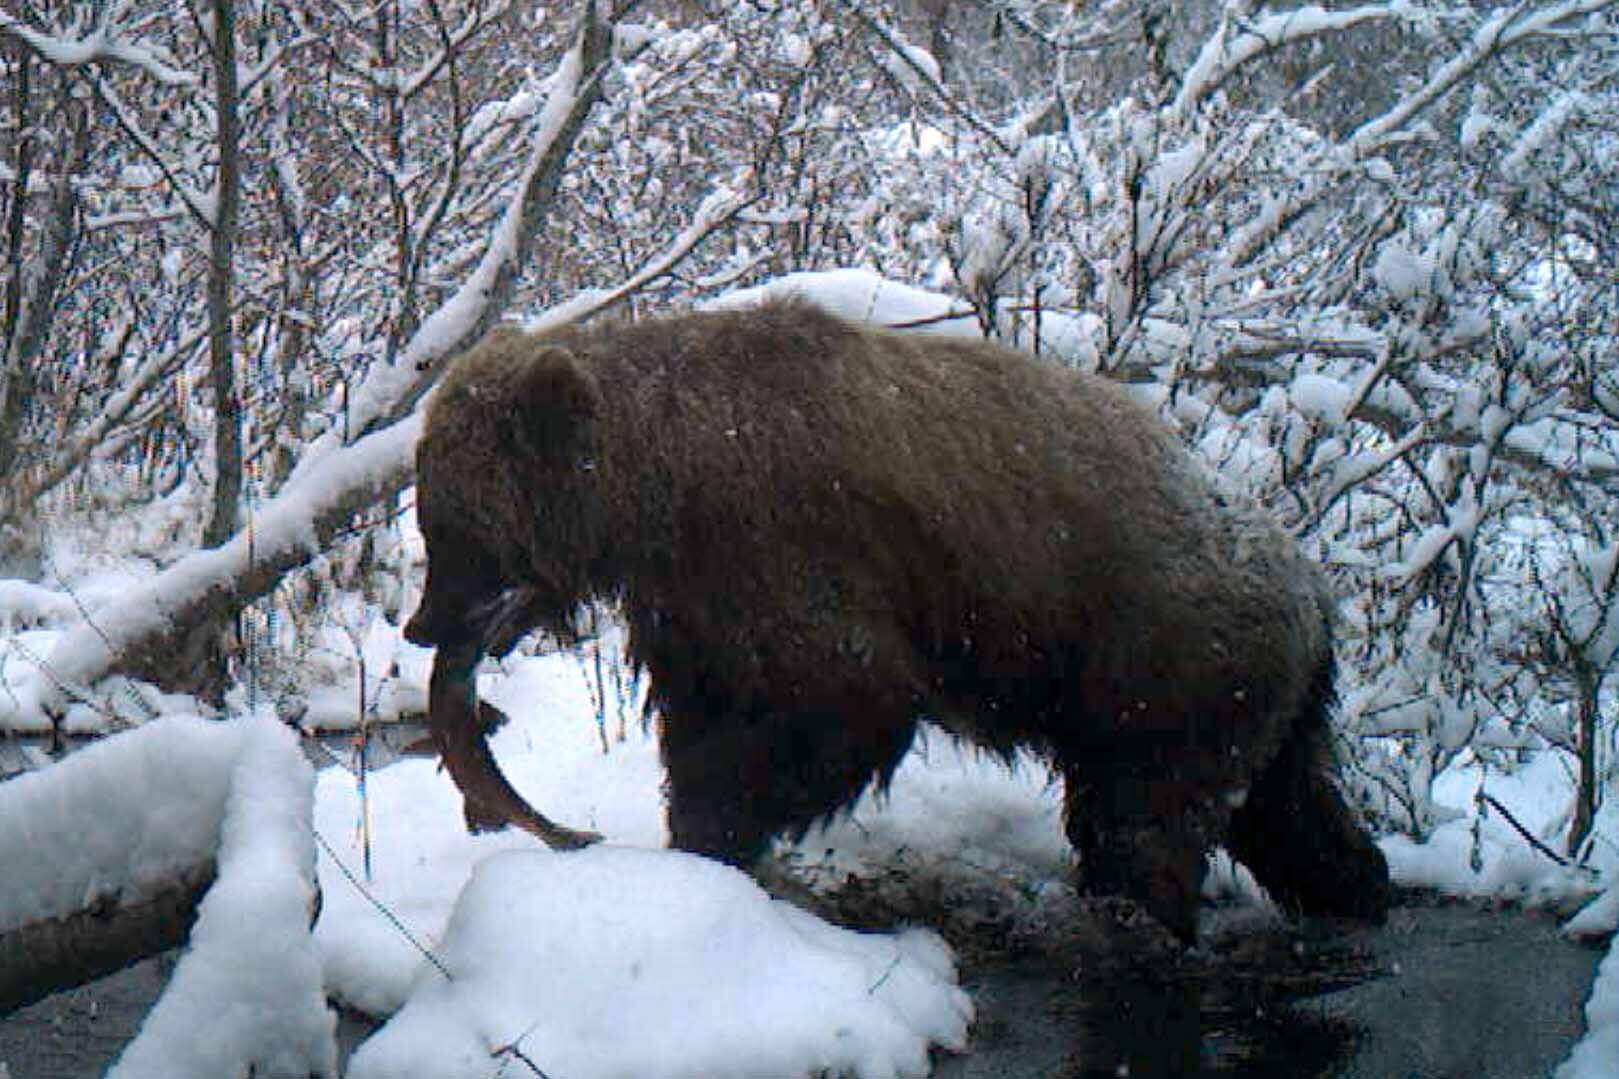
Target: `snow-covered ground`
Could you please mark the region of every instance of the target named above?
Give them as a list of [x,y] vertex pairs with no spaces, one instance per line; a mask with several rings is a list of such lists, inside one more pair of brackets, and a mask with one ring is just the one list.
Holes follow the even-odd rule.
[[[317,787],[316,825],[345,866],[323,855],[321,870],[326,903],[316,932],[332,993],[350,1006],[394,1018],[354,1057],[351,1076],[487,1075],[490,1054],[510,1045],[551,1074],[575,1076],[852,1074],[873,1076],[926,1075],[928,1047],[964,1048],[971,1004],[957,987],[949,947],[923,928],[871,935],[834,927],[766,894],[738,871],[662,848],[664,839],[655,737],[633,723],[604,755],[583,667],[570,656],[510,660],[483,678],[482,694],[513,718],[490,741],[511,780],[556,819],[605,833],[609,843],[579,853],[549,853],[521,832],[468,836],[461,827],[460,795],[432,760],[408,760],[369,776],[364,804],[353,776],[340,768],[323,771]],[[367,890],[435,954],[431,961],[345,875],[359,876],[368,829],[372,875]],[[635,1039],[620,1037],[625,1015],[635,1017]],[[1010,781],[997,769],[990,785]]]
[[[514,660],[484,674],[483,693],[513,718],[491,741],[503,768],[536,805],[566,824],[603,831],[612,846],[575,855],[539,852],[526,834],[468,837],[460,829],[458,794],[429,761],[410,761],[369,777],[374,891],[426,941],[447,935],[458,957],[466,918],[503,919],[484,899],[453,901],[481,861],[497,852],[526,851],[521,866],[501,862],[504,877],[535,882],[530,890],[509,888],[505,919],[527,927],[508,948],[512,966],[531,972],[523,996],[545,1003],[525,1012],[508,1004],[458,1011],[441,976],[322,858],[327,905],[317,932],[331,990],[355,1006],[382,1013],[410,1000],[386,1028],[389,1059],[413,1059],[403,1046],[448,1041],[445,1015],[483,1017],[479,1044],[490,1052],[527,1031],[539,1066],[572,1075],[637,1075],[635,1047],[620,1047],[612,1065],[567,1038],[569,1029],[599,1039],[597,1009],[612,1001],[647,1027],[670,1074],[804,1074],[847,1038],[873,1038],[893,1065],[921,1038],[950,1046],[937,1024],[953,1008],[948,961],[932,950],[936,982],[920,998],[930,1022],[890,1029],[897,1042],[862,1028],[824,1043],[771,1020],[776,983],[747,970],[753,955],[784,963],[821,938],[778,936],[768,900],[730,871],[691,872],[680,854],[647,854],[663,841],[655,737],[633,726],[603,754],[587,686],[589,669],[566,655]],[[1061,790],[1036,761],[1011,770],[926,728],[884,800],[865,797],[850,816],[805,839],[798,854],[832,879],[904,858],[944,875],[986,875],[1016,880],[1027,893],[1064,892],[1069,853],[1060,825]],[[1567,903],[1590,890],[1589,879],[1535,855],[1496,813],[1476,823],[1472,806],[1480,771],[1468,766],[1443,775],[1437,799],[1464,812],[1421,847],[1396,837],[1383,841],[1398,881],[1468,896],[1502,896],[1534,903]],[[1566,817],[1569,789],[1561,761],[1548,752],[1511,775],[1489,774],[1484,787],[1530,829],[1541,833]],[[358,864],[360,805],[353,776],[331,768],[319,778],[316,824],[351,865]],[[1604,965],[1606,989],[1590,1004],[1591,1040],[1619,1036],[1619,960]],[[841,933],[855,963],[910,963],[899,938],[875,938]],[[843,991],[821,981],[796,981],[827,997],[799,996],[798,1005],[838,1026]],[[690,964],[694,977],[674,985],[624,977],[638,962]],[[737,1046],[729,1071],[714,1056],[679,1067],[677,1046],[694,1042]],[[665,890],[676,887],[733,914],[708,920],[692,917],[690,901],[671,906]],[[715,1000],[759,1002],[755,1019],[697,1007],[695,995]],[[735,921],[772,942],[762,950],[736,941]],[[1599,856],[1610,881],[1619,871],[1619,851]],[[779,1057],[777,1040],[803,1046],[802,1057]],[[1601,823],[1606,835],[1619,834],[1619,814],[1609,811]],[[490,972],[491,992],[500,997],[510,984]],[[890,1074],[882,1064],[856,1067],[857,1074]],[[1564,1079],[1612,1073],[1567,1069]],[[903,965],[909,977],[926,982],[927,972]],[[364,1075],[429,1074],[365,1070]],[[1582,1050],[1576,1059],[1611,1060]],[[680,1030],[667,1033],[658,1014]]]
[[[221,1023],[221,1016],[260,1016],[260,1030],[301,1037],[299,1063],[318,1061],[329,1021],[314,986],[347,1005],[390,1019],[354,1056],[351,1077],[489,1075],[502,1059],[570,1076],[926,1075],[928,1049],[967,1046],[972,1005],[957,986],[950,949],[925,928],[870,934],[834,927],[762,892],[740,872],[664,849],[655,735],[610,716],[605,753],[589,689],[593,666],[557,653],[485,667],[481,691],[512,718],[491,743],[514,783],[556,819],[606,833],[608,843],[579,853],[549,853],[522,832],[469,836],[461,828],[459,794],[431,759],[410,759],[368,774],[363,790],[350,770],[330,766],[312,780],[323,909],[310,941],[298,866],[310,849],[308,781],[284,731],[263,720],[166,719],[95,746],[50,769],[0,786],[0,863],[41,870],[0,877],[0,925],[14,925],[217,847],[222,869],[180,969],[118,1075],[216,1075],[216,1060],[182,1032],[204,1027],[244,1040],[252,1023]],[[1068,854],[1059,823],[1060,790],[1032,760],[1012,770],[926,730],[883,803],[868,796],[847,819],[805,840],[800,856],[834,877],[901,857],[951,873],[1016,879],[1028,892],[1063,892]],[[1476,767],[1442,776],[1437,796],[1465,813],[1423,845],[1385,840],[1398,879],[1457,893],[1560,903],[1589,885],[1528,851],[1497,813],[1475,824]],[[1568,807],[1560,763],[1548,753],[1511,776],[1487,775],[1484,786],[1533,831],[1555,826]],[[1559,1074],[1564,1079],[1609,1075],[1619,1028],[1619,959],[1609,956],[1587,1010],[1591,1033]],[[61,862],[19,858],[18,850],[62,850]],[[273,1054],[260,1052],[261,1074],[279,1074]],[[77,833],[71,845],[48,838],[65,824]],[[1611,881],[1619,862],[1610,848],[1600,856]],[[1613,915],[1613,892],[1589,910]]]

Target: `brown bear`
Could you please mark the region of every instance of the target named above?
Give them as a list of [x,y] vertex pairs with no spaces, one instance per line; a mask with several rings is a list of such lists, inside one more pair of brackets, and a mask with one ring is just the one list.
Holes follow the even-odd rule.
[[1386,906],[1387,864],[1333,784],[1328,712],[1333,698],[1332,601],[1322,574],[1262,510],[1221,490],[1176,438],[1118,385],[984,341],[905,334],[851,325],[806,302],[775,300],[759,306],[533,335],[499,328],[451,366],[430,404],[418,453],[418,513],[429,556],[427,588],[406,636],[441,649],[432,710],[461,747],[440,744],[469,800],[469,821],[511,819],[564,846],[592,838],[550,825],[504,785],[477,732],[470,674],[483,652],[503,653],[534,626],[567,635],[580,605],[605,597],[622,605],[633,659],[650,673],[666,775],[672,844],[747,866],[779,835],[795,836],[893,774],[923,715],[996,752],[1032,746],[1065,780],[1067,830],[1087,893],[1130,896],[1185,941],[1193,939],[1206,850],[1223,842],[1286,909],[1379,918]]

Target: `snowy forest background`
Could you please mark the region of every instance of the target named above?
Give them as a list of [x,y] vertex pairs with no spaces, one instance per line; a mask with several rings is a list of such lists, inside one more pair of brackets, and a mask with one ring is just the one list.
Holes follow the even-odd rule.
[[[1619,841],[1592,827],[1619,768],[1614,676],[1619,645],[1619,46],[1612,0],[1380,3],[1270,8],[1245,0],[780,0],[547,5],[511,0],[190,0],[173,3],[6,0],[0,7],[0,661],[0,726],[17,732],[119,730],[156,716],[177,693],[294,722],[356,723],[419,707],[422,694],[364,642],[394,638],[419,593],[421,552],[410,522],[410,459],[422,400],[446,360],[503,317],[535,324],[681,308],[791,273],[849,268],[946,295],[986,334],[1137,386],[1225,476],[1255,492],[1331,571],[1342,593],[1343,744],[1352,792],[1379,830],[1424,839],[1453,814],[1433,801],[1433,779],[1460,761],[1502,776],[1551,753],[1568,779],[1567,809],[1537,838],[1575,862]],[[139,583],[97,587],[98,568],[142,566]]]

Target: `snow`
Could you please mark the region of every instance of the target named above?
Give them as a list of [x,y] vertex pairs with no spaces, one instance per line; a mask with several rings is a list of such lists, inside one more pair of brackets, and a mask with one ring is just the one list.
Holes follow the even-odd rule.
[[1338,380],[1318,373],[1303,373],[1295,377],[1289,388],[1289,394],[1295,409],[1303,415],[1334,428],[1342,426],[1346,422],[1348,410],[1353,399],[1353,388]]
[[212,859],[232,765],[241,745],[237,728],[191,716],[174,716],[98,742],[42,771],[29,772],[0,785],[0,931],[75,912],[103,897],[144,895],[171,881],[177,873]]
[[1592,441],[1578,424],[1569,422],[1561,417],[1546,417],[1514,425],[1504,438],[1506,446],[1542,462],[1553,470],[1574,474],[1585,472],[1612,476],[1619,473],[1619,447]]
[[794,296],[809,300],[838,316],[855,323],[894,327],[902,326],[919,332],[952,336],[982,337],[982,330],[968,306],[941,294],[893,282],[868,269],[848,268],[827,271],[789,273],[756,287],[736,290],[707,305],[710,309],[731,309],[756,305],[770,299]]
[[[581,34],[543,83],[544,101],[529,121],[528,149],[522,170],[473,271],[448,299],[426,316],[392,365],[374,365],[349,397],[350,424],[363,431],[407,398],[425,370],[469,337],[521,260],[525,217],[530,214],[531,185],[547,162],[586,89],[584,39]],[[489,125],[520,117],[533,101],[519,94],[507,110],[482,115],[477,123]],[[295,475],[337,449],[335,434],[315,446],[301,459]]]
[[[660,793],[661,774],[654,742],[636,729],[604,755],[586,685],[578,666],[569,657],[556,656],[512,663],[509,672],[486,675],[479,693],[513,719],[490,738],[491,749],[514,785],[545,811],[566,824],[595,828],[618,842],[653,848],[663,845]],[[424,940],[440,934],[457,894],[480,859],[502,851],[535,849],[532,837],[512,831],[470,836],[463,830],[460,795],[433,759],[408,759],[367,777],[368,806],[362,806],[356,780],[342,769],[325,769],[317,780],[316,829],[350,868],[361,865],[363,851],[357,824],[367,818],[377,823],[371,837],[372,876],[367,889]],[[324,904],[315,935],[322,948],[328,988],[340,999],[371,1014],[388,1014],[403,1003],[421,956],[346,879],[330,856],[320,859]]]
[[849,813],[812,830],[798,846],[811,864],[834,880],[852,873],[870,873],[891,862],[898,850],[924,851],[939,871],[954,877],[1005,876],[1029,886],[1065,886],[1072,858],[1062,825],[1062,790],[1044,764],[1022,752],[1009,768],[937,728],[924,724],[912,749],[893,778],[887,799],[868,794]]
[[[314,631],[315,643],[309,648],[304,675],[304,710],[297,720],[305,731],[331,731],[355,728],[363,722],[387,722],[427,714],[427,688],[433,652],[402,640],[397,627],[378,613],[355,627],[326,625]],[[409,610],[414,608],[415,594],[409,595]]]
[[1211,91],[1233,72],[1257,56],[1291,42],[1352,27],[1366,21],[1397,17],[1401,11],[1399,5],[1390,3],[1364,6],[1332,12],[1312,5],[1249,17],[1243,12],[1234,20],[1228,15],[1205,43],[1199,55],[1182,78],[1181,88],[1173,106],[1174,113],[1185,116]]
[[1530,182],[1533,178],[1530,159],[1553,143],[1564,127],[1580,118],[1581,114],[1591,109],[1592,104],[1582,92],[1566,91],[1555,97],[1540,114],[1521,134],[1500,162],[1499,166],[1503,175],[1516,182]]
[[1429,294],[1435,271],[1434,261],[1431,256],[1414,252],[1398,240],[1390,240],[1382,245],[1371,271],[1372,279],[1392,297],[1402,301],[1410,301]]
[[942,86],[942,73],[939,63],[931,53],[922,48],[896,38],[888,42],[891,51],[882,57],[883,66],[893,77],[911,93],[918,93],[925,89]]
[[111,35],[101,27],[82,38],[55,37],[38,31],[15,16],[0,12],[0,31],[13,35],[51,64],[64,69],[110,61],[131,64],[159,82],[169,86],[193,86],[199,81],[194,73],[177,67],[161,48]]
[[277,496],[259,509],[253,530],[244,530],[219,548],[200,550],[112,598],[55,638],[43,664],[8,692],[0,692],[0,728],[49,729],[48,715],[71,690],[99,679],[115,659],[119,646],[171,621],[173,611],[246,574],[255,564],[301,549],[318,549],[317,522],[356,491],[402,485],[411,465],[411,454],[420,432],[420,414],[415,414],[355,443],[321,457],[313,466],[297,471]]
[[1600,965],[1585,1008],[1586,1034],[1555,1074],[1555,1079],[1610,1079],[1615,1073],[1615,1062],[1619,1060],[1619,936],[1614,936],[1619,927],[1619,847],[1610,838],[1619,834],[1619,802],[1610,795],[1598,811],[1595,832],[1602,838],[1594,849],[1593,862],[1603,869],[1607,890],[1567,922],[1563,930],[1566,935],[1598,942],[1605,937],[1611,937],[1608,953]]
[[[1433,801],[1451,817],[1421,844],[1405,836],[1388,836],[1379,841],[1397,883],[1461,897],[1510,899],[1533,905],[1564,905],[1589,897],[1593,889],[1591,873],[1563,868],[1528,845],[1497,811],[1487,810],[1481,817],[1474,796],[1481,789],[1504,805],[1523,826],[1556,850],[1561,844],[1560,834],[1565,830],[1572,792],[1561,755],[1549,751],[1536,754],[1529,763],[1510,773],[1485,768],[1468,754],[1434,779]],[[1608,875],[1619,869],[1618,856],[1614,858]]]
[[184,956],[138,1034],[108,1074],[109,1079],[212,1079],[219,1076],[252,1074],[270,1077],[336,1076],[335,1016],[327,1006],[319,960],[308,926],[314,899],[314,846],[310,829],[314,776],[291,731],[270,719],[250,719],[229,725],[240,746],[233,766],[220,771],[229,780],[221,824],[216,814],[194,814],[218,829],[217,877],[200,904]]
[[1619,1059],[1619,942],[1615,943],[1600,965],[1592,991],[1585,1007],[1586,1035],[1554,1074],[1554,1079],[1612,1079]]
[[116,1079],[211,1079],[219,1075],[335,1076],[335,1020],[327,1008],[308,922],[314,891],[311,820],[313,777],[292,733],[269,718],[210,723],[193,715],[174,715],[94,744],[45,770],[27,773],[0,786],[0,932],[92,908],[105,898],[133,904],[185,874],[213,862],[217,876],[201,903],[188,946],[165,992],[111,1074]]
[[1595,940],[1612,935],[1619,930],[1619,887],[1610,887],[1580,910],[1564,924],[1562,931],[1566,936],[1576,939],[1590,939]]
[[[961,1049],[969,1012],[946,949],[930,933],[860,934],[835,928],[766,896],[741,873],[695,857],[666,851],[655,737],[633,726],[603,754],[584,666],[568,655],[549,655],[485,671],[480,693],[513,717],[490,741],[512,783],[558,819],[607,833],[614,845],[564,855],[538,850],[530,837],[512,832],[470,836],[461,829],[459,794],[431,760],[409,760],[370,775],[367,787],[372,834],[370,891],[452,972],[450,982],[346,878],[331,857],[320,860],[325,904],[317,931],[329,990],[351,1006],[376,1014],[398,1013],[353,1062],[352,1076],[487,1075],[492,1051],[515,1041],[551,1075],[794,1075],[831,1067],[864,1076],[920,1075],[927,1044]],[[914,755],[895,780],[895,792],[932,792],[899,816],[940,832],[963,823],[961,846],[990,845],[997,830],[1024,836],[1007,858],[1042,858],[1052,870],[1063,864],[1053,805],[1015,804],[1041,782],[1034,774],[978,780],[982,791],[1001,790],[1007,804],[974,807]],[[330,768],[318,780],[316,821],[351,871],[363,860],[356,825],[364,812],[352,776]],[[935,735],[928,750],[948,772],[969,759]],[[617,1035],[624,1015],[635,1015],[637,1035],[630,1045]],[[916,841],[901,824],[888,824],[891,841]],[[877,811],[870,797],[854,810],[859,819]],[[878,835],[865,853],[883,848]]]
[[[766,894],[738,870],[680,852],[602,847],[564,854],[528,850],[497,855],[481,863],[461,895],[437,954],[451,976],[427,967],[404,1008],[354,1056],[350,1079],[481,1079],[503,1046],[514,1046],[547,1073],[578,1079],[615,1076],[786,1076],[831,1073],[874,1077],[927,1075],[929,1046],[964,1049],[972,1005],[956,984],[949,948],[926,929],[865,935],[834,927]],[[623,1036],[632,1017],[635,1035]]]

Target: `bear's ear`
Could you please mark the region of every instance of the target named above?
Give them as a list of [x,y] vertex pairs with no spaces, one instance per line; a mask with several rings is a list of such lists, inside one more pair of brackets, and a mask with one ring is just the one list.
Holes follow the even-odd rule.
[[572,351],[557,345],[542,345],[529,357],[517,394],[522,413],[519,422],[525,437],[537,450],[548,451],[562,449],[599,414],[600,396],[595,380]]

